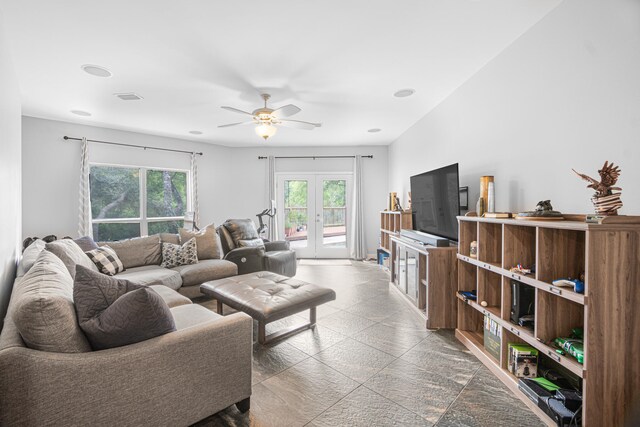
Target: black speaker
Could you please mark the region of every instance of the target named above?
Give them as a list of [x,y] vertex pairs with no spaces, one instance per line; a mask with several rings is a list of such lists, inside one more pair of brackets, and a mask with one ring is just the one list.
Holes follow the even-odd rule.
[[535,288],[515,280],[511,280],[511,291],[512,295],[511,302],[511,322],[515,324],[519,324],[519,320],[522,316],[535,314]]

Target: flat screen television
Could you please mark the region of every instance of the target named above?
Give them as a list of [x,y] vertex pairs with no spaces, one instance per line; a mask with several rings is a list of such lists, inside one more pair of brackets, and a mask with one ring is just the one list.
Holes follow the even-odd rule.
[[417,175],[411,176],[410,180],[414,230],[446,238],[454,241],[458,241],[458,225],[456,217],[460,214],[459,183],[458,165],[457,163]]

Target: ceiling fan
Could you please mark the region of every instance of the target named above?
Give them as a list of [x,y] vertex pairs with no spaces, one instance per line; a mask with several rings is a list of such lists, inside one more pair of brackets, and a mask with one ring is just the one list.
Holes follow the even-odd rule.
[[286,119],[298,113],[302,110],[293,104],[289,104],[274,110],[267,107],[267,102],[270,98],[270,94],[261,94],[264,101],[264,107],[256,109],[251,113],[228,106],[222,106],[223,109],[242,114],[251,116],[251,120],[248,121],[221,125],[217,127],[222,128],[247,124],[257,124],[255,130],[257,134],[266,140],[277,132],[277,126],[283,126],[298,129],[311,130],[322,125],[321,123],[314,123],[296,120]]

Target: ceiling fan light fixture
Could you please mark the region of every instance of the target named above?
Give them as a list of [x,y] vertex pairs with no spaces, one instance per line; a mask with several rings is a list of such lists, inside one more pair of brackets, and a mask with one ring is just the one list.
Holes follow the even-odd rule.
[[261,124],[257,126],[256,125],[255,131],[258,136],[262,137],[265,141],[269,138],[275,135],[278,129],[274,126],[269,124]]

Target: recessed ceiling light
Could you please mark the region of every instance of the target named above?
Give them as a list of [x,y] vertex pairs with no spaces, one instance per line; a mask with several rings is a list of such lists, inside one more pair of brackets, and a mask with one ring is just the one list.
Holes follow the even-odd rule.
[[381,129],[379,128],[374,128],[370,129],[366,132],[372,133],[376,133],[381,131]]
[[135,93],[131,92],[129,93],[115,93],[114,95],[122,100],[127,101],[140,100],[144,98],[139,95]]
[[201,135],[203,132],[195,130],[191,130],[193,131],[189,131],[190,134],[197,135]]
[[403,89],[396,92],[394,94],[395,97],[407,97],[412,95],[415,93],[415,89],[407,88],[408,89]]
[[70,112],[76,115],[86,117],[91,116],[92,114],[86,111],[80,110],[71,110]]
[[87,73],[94,76],[108,78],[106,77],[111,77],[112,75],[111,71],[103,67],[95,65],[86,64],[81,66],[82,71],[83,70]]

